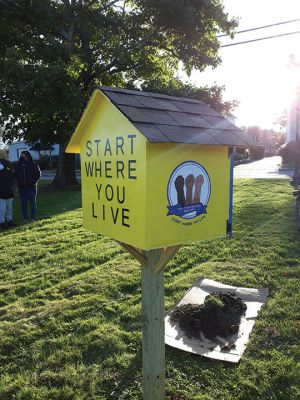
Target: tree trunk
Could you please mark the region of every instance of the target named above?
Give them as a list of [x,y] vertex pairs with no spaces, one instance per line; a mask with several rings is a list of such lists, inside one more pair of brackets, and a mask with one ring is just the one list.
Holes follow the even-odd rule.
[[59,156],[59,160],[55,178],[51,184],[52,187],[56,189],[64,189],[68,187],[78,185],[78,182],[76,178],[75,169],[75,154],[65,153],[65,146],[60,145]]

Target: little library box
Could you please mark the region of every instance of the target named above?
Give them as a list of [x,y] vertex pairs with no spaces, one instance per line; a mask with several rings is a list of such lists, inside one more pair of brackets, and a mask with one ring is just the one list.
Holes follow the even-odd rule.
[[123,243],[145,250],[162,248],[230,235],[232,227],[232,207],[233,151],[234,147],[247,147],[253,144],[248,136],[226,119],[201,101],[152,93],[105,87],[100,87],[95,90],[67,147],[67,152],[80,153],[83,209],[83,224],[86,229],[103,234]]

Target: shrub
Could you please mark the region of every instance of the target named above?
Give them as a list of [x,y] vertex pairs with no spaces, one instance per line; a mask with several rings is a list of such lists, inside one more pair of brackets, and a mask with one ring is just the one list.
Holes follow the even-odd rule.
[[264,154],[265,150],[264,147],[260,146],[261,147],[256,147],[250,148],[250,158],[253,160],[259,160],[264,158]]
[[291,141],[291,142],[284,144],[286,145],[281,146],[278,153],[282,158],[283,162],[286,163],[296,162],[296,161],[300,162],[300,141]]
[[239,161],[244,160],[248,158],[248,153],[247,153],[245,148],[243,148],[237,147],[235,153],[235,161]]
[[48,156],[41,156],[39,160],[36,161],[42,171],[43,170],[50,169],[50,165],[49,158]]
[[51,157],[52,164],[52,168],[54,168],[54,169],[58,167],[59,160],[59,156],[57,155]]

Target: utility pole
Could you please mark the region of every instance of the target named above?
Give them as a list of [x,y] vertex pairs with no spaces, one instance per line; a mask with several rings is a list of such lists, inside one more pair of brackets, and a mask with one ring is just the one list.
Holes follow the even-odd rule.
[[[295,134],[295,153],[297,154],[297,158],[295,160],[295,167],[294,174],[291,181],[291,185],[295,187],[297,189],[300,184],[300,159],[299,155],[300,143],[300,85],[298,85],[296,92],[295,106],[294,109],[295,117],[294,115],[295,121],[295,126],[294,124]],[[292,129],[292,124],[291,127]]]

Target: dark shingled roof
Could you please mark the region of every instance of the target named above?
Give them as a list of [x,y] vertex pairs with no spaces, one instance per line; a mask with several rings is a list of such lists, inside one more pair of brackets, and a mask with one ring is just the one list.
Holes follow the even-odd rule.
[[154,93],[100,86],[99,88],[109,99],[151,143],[181,143],[236,146],[240,147],[259,146],[252,139],[228,120],[204,103],[193,99],[177,97]]

